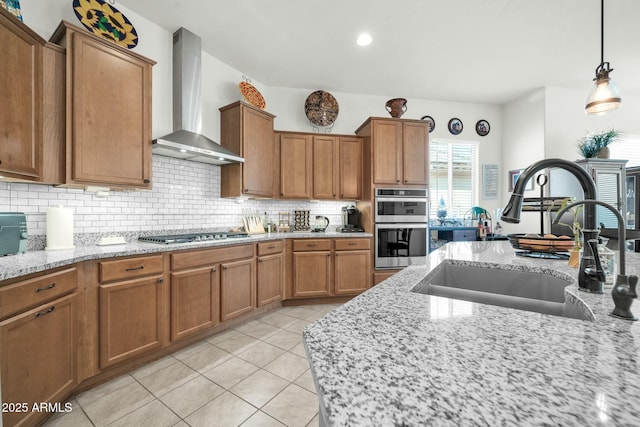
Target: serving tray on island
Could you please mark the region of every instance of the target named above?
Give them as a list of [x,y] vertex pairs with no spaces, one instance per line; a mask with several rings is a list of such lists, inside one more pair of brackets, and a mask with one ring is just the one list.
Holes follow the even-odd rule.
[[549,253],[566,252],[574,248],[575,244],[574,240],[568,236],[552,237],[549,235],[545,236],[528,234],[509,234],[508,237],[510,243],[514,248],[523,250]]

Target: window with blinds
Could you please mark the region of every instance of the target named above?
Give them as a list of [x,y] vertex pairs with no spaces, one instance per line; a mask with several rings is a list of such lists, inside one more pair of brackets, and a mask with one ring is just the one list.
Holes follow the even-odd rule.
[[623,135],[620,140],[615,142],[609,146],[611,159],[624,159],[628,160],[625,166],[626,168],[640,166],[640,150],[637,149],[640,147],[640,136],[634,135]]
[[477,186],[475,182],[477,175],[477,145],[472,143],[435,141],[430,142],[430,163],[429,167],[430,199],[430,218],[437,218],[437,214],[441,201],[444,200],[448,218],[461,218],[472,206],[476,205],[477,198],[476,191]]

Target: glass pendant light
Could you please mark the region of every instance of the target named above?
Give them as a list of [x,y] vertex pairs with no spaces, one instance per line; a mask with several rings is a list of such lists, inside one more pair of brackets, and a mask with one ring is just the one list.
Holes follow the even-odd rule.
[[596,76],[594,79],[595,83],[590,92],[586,100],[585,109],[586,114],[595,115],[601,114],[615,109],[619,107],[621,103],[621,99],[619,91],[615,83],[609,78],[609,74],[614,70],[610,68],[609,62],[604,62],[604,0],[601,0],[601,62],[596,69]]

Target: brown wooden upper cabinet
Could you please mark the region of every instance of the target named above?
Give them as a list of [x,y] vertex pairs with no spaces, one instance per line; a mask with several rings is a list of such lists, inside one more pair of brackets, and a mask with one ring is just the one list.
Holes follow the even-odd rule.
[[362,198],[362,179],[363,143],[362,138],[336,135],[320,135],[308,133],[277,132],[275,137],[279,163],[279,173],[277,185],[280,199],[356,200]]
[[274,163],[274,137],[273,124],[275,116],[241,101],[220,108],[221,126],[221,145],[240,155],[246,161],[237,164],[225,165],[221,166],[221,197],[236,197],[245,195],[269,198],[274,197],[274,178],[275,172]]
[[368,144],[372,166],[372,183],[386,185],[415,185],[428,186],[428,127],[426,122],[415,120],[369,118],[356,132],[357,136],[370,137]]
[[313,136],[313,199],[360,199],[362,195],[362,139],[354,137],[322,136]]
[[43,46],[47,42],[0,7],[0,44],[2,48],[0,52],[0,93],[2,101],[0,105],[0,175],[12,178],[39,181],[42,168],[43,155],[42,151],[43,91]]
[[279,197],[282,199],[312,199],[312,188],[313,136],[309,134],[280,133],[276,135],[279,158]]
[[152,67],[155,62],[86,31],[63,21],[52,36],[51,41],[66,47],[66,91],[67,113],[66,142],[66,185],[93,185],[120,188],[151,188],[151,119]]
[[363,164],[363,143],[362,138],[348,137],[339,137],[339,159],[338,163],[339,167],[339,199],[352,199],[357,200],[362,198]]

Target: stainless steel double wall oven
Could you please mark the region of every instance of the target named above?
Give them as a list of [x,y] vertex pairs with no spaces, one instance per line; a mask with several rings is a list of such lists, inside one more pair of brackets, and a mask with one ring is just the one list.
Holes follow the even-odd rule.
[[375,192],[375,269],[392,268],[399,268],[423,261],[428,252],[428,227],[429,205],[427,189],[377,188]]

